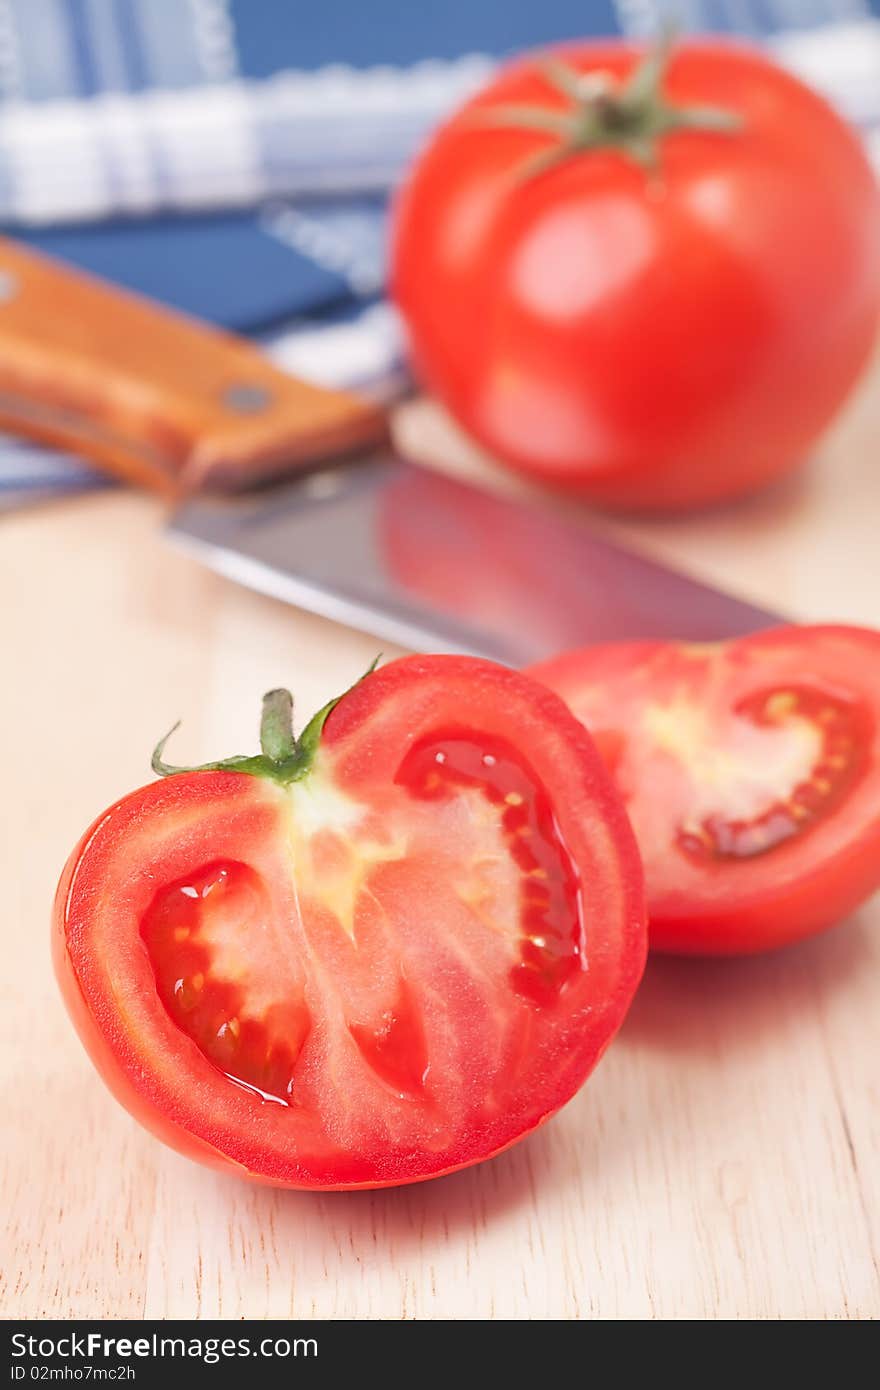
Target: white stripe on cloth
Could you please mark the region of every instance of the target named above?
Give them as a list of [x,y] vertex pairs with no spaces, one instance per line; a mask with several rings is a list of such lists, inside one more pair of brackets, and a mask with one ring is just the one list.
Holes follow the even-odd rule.
[[485,80],[493,68],[490,58],[473,55],[449,62],[428,61],[407,69],[326,67],[315,72],[287,72],[263,81],[238,80],[175,91],[103,94],[84,100],[7,103],[0,122],[0,220],[28,224],[99,219],[121,212],[250,205],[276,195],[379,191],[393,184],[432,125]]
[[[284,72],[263,81],[237,80],[176,90],[104,94],[84,100],[6,103],[0,125],[0,221],[24,224],[100,219],[119,213],[248,206],[275,197],[376,192],[392,186],[433,125],[489,77],[495,61],[475,53],[452,61],[426,61],[407,69],[327,67],[314,72]],[[776,36],[768,41],[779,58],[821,89],[850,119],[866,128],[880,124],[880,21],[869,19]],[[0,0],[0,78],[3,70],[3,4]]]

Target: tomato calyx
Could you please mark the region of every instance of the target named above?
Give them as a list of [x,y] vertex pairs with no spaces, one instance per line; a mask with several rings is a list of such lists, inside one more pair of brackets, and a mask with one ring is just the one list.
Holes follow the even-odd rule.
[[647,52],[630,76],[622,83],[605,71],[580,72],[558,57],[541,62],[541,69],[549,84],[572,103],[565,112],[535,104],[499,105],[480,112],[480,119],[497,126],[527,129],[557,136],[559,143],[525,161],[519,172],[524,177],[535,176],[586,152],[615,148],[648,171],[658,170],[658,145],[665,135],[681,130],[735,133],[742,128],[741,118],[730,110],[708,105],[677,105],[667,100],[664,86],[674,35],[667,29]]
[[[293,699],[289,689],[277,688],[263,695],[260,731],[261,754],[235,756],[194,766],[173,765],[165,762],[163,756],[168,741],[180,726],[179,720],[157,744],[151,757],[151,768],[160,777],[203,771],[234,771],[268,779],[283,787],[303,779],[311,769],[327,718],[348,691],[328,702],[312,717],[298,737],[293,732]],[[355,685],[375,670],[381,657],[377,657]]]

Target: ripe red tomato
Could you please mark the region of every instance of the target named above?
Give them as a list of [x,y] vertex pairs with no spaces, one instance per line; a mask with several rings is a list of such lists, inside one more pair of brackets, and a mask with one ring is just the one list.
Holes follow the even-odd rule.
[[548,77],[543,54],[510,65],[437,133],[414,168],[398,199],[392,261],[392,288],[407,322],[416,369],[467,430],[498,457],[535,476],[578,489],[605,504],[658,508],[700,505],[745,492],[801,463],[858,376],[874,338],[880,304],[880,199],[875,179],[856,137],[819,96],[757,52],[720,41],[685,43],[635,82],[640,50],[611,41],[561,49]]
[[791,627],[715,645],[680,645],[662,642],[609,644],[566,654],[532,669],[532,674],[558,692],[590,729],[624,797],[643,857],[648,893],[650,944],[659,950],[700,954],[736,954],[778,946],[825,929],[853,910],[880,885],[880,633],[851,627]]
[[54,934],[56,967],[70,1012],[98,1069],[117,1097],[148,1129],[191,1158],[275,1185],[334,1189],[383,1186],[429,1178],[486,1159],[521,1138],[565,1103],[583,1082],[621,1022],[642,971],[646,949],[639,857],[620,800],[588,736],[557,697],[523,676],[474,658],[406,658],[370,675],[293,740],[283,691],[266,697],[261,756],[201,770],[181,770],[124,798],[94,823],[71,856],[58,889]]

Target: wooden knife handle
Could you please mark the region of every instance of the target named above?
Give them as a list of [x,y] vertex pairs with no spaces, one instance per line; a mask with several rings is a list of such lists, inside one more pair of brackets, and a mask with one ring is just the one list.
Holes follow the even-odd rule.
[[72,450],[112,473],[166,492],[243,488],[309,463],[380,442],[387,433],[382,410],[349,394],[306,384],[275,368],[263,353],[244,341],[0,237],[0,427]]

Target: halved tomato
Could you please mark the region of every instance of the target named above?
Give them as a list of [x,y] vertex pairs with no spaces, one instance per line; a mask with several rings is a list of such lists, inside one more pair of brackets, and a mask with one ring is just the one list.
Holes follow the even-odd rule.
[[277,1185],[330,1188],[370,1187],[420,1180],[480,1161],[522,1137],[573,1096],[623,1019],[644,965],[645,927],[640,864],[624,809],[590,740],[558,698],[524,676],[476,659],[428,656],[391,662],[317,715],[297,742],[293,738],[287,692],[272,692],[264,702],[261,755],[193,771],[153,763],[168,779],[132,793],[100,818],[75,849],[58,888],[54,938],[56,965],[68,1005],[92,1058],[115,1094],[150,1130],[193,1158]]
[[531,673],[557,691],[591,731],[624,797],[642,854],[647,883],[651,947],[678,953],[721,954],[760,951],[818,932],[853,911],[880,883],[880,633],[845,626],[788,626],[714,646],[664,643],[609,644],[572,652],[533,668]]

